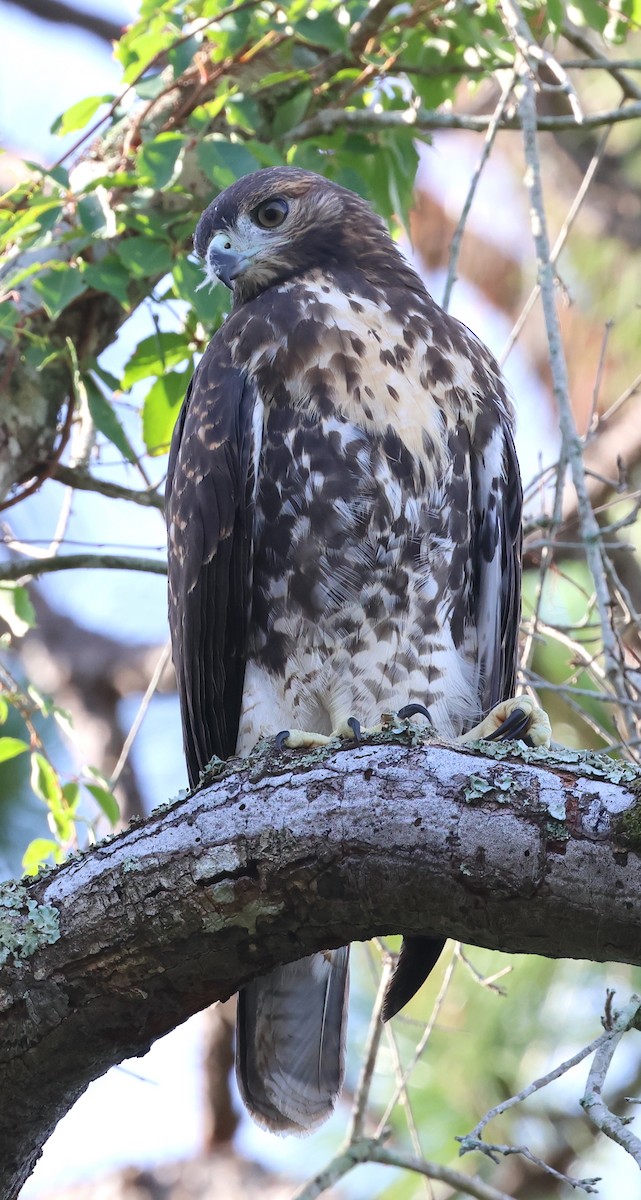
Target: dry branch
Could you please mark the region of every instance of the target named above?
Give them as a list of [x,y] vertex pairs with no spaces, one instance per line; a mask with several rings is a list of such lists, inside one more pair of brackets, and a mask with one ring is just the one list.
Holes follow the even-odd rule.
[[26,1179],[55,1124],[90,1082],[124,1057],[144,1053],[154,1040],[206,1005],[226,998],[255,975],[310,952],[383,933],[440,933],[504,950],[641,963],[637,930],[641,892],[641,858],[635,853],[638,770],[628,764],[567,751],[550,755],[509,745],[464,748],[420,743],[419,735],[398,729],[368,745],[333,744],[315,754],[274,753],[264,744],[248,761],[221,765],[218,781],[27,885],[9,885],[0,892],[0,1057],[4,1099],[0,1115],[0,1198],[9,1200]]

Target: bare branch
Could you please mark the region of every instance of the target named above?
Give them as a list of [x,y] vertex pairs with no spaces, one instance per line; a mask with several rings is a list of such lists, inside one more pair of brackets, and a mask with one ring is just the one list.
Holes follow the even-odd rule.
[[477,1176],[472,1177],[447,1166],[387,1149],[381,1143],[381,1139],[363,1139],[351,1144],[334,1158],[327,1168],[320,1172],[294,1195],[293,1200],[315,1200],[358,1165],[373,1162],[406,1170],[434,1180],[446,1183],[462,1194],[472,1197],[476,1200],[513,1200],[510,1196],[486,1183]]
[[[297,126],[281,139],[287,146],[307,139],[330,134],[340,128],[368,131],[387,129],[410,130],[414,133],[431,132],[440,129],[463,129],[476,132],[486,132],[493,120],[493,115],[464,114],[424,109],[377,111],[373,109],[356,109],[350,110],[328,107]],[[624,106],[584,115],[580,126],[582,130],[599,128],[638,119],[641,115],[641,100]],[[577,119],[571,114],[559,116],[540,115],[537,122],[539,131],[560,132],[577,128]],[[499,129],[518,130],[523,128],[521,117],[517,114],[502,117]]]
[[[593,579],[601,624],[606,673],[618,695],[626,696],[626,687],[620,652],[612,625],[609,596],[604,565],[604,554],[599,527],[591,507],[586,481],[581,442],[577,432],[570,398],[568,380],[559,321],[554,294],[554,280],[544,208],[537,140],[537,118],[534,85],[525,70],[522,75],[523,93],[520,107],[523,123],[524,151],[527,163],[526,182],[530,197],[533,236],[536,249],[539,283],[546,326],[554,393],[557,404],[564,447],[577,495],[578,512],[587,563]],[[627,733],[631,730],[624,710],[621,718]]]
[[424,743],[418,730],[399,727],[357,746],[335,742],[313,754],[275,753],[263,742],[247,760],[215,763],[210,771],[219,781],[27,885],[9,885],[0,893],[2,920],[0,964],[0,1057],[4,1102],[0,1114],[0,1194],[13,1194],[27,1177],[45,1137],[88,1082],[122,1059],[145,1051],[153,1040],[216,999],[225,999],[255,975],[314,951],[397,930],[412,935],[434,932],[516,952],[640,962],[641,874],[636,817],[641,772],[630,764],[569,751],[548,753],[508,744],[457,747]]
[[104,41],[111,42],[118,40],[127,21],[125,13],[121,25],[98,14],[79,9],[61,0],[8,0],[9,3],[35,16],[52,23],[72,26],[90,33]]
[[44,558],[37,557],[24,559],[11,563],[0,564],[0,580],[9,581],[21,581],[36,578],[43,574],[67,570],[80,569],[134,570],[163,575],[167,573],[166,562],[159,560],[128,555],[77,553]]
[[69,467],[62,464],[57,464],[52,472],[52,478],[74,489],[94,492],[113,499],[121,499],[135,503],[142,506],[157,508],[160,512],[164,511],[164,500],[155,487],[144,490],[132,489],[107,480],[103,480],[82,469]]
[[592,1124],[629,1153],[641,1168],[641,1140],[625,1127],[629,1122],[629,1118],[621,1118],[614,1115],[603,1101],[602,1092],[606,1077],[616,1048],[624,1034],[633,1028],[638,1028],[641,1009],[641,999],[637,996],[632,996],[629,1002],[620,1013],[615,1016],[607,1032],[600,1041],[589,1073],[584,1095],[580,1102],[583,1109]]
[[448,312],[453,287],[455,282],[459,253],[465,227],[482,172],[489,158],[501,120],[513,91],[516,76],[513,71],[502,90],[501,95],[495,109],[491,123],[488,127],[482,151],[471,178],[466,197],[451,243],[447,276],[441,306]]

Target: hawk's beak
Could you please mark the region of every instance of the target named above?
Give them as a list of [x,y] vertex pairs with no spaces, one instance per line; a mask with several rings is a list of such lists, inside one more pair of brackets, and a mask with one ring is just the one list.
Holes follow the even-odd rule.
[[212,238],[207,251],[207,257],[209,265],[212,271],[227,287],[231,289],[234,281],[242,272],[247,264],[246,257],[234,249],[229,234],[224,231],[220,231]]

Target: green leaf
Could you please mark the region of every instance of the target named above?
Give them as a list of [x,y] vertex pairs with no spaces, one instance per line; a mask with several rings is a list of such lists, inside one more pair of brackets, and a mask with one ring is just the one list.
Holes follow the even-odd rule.
[[36,624],[36,615],[27,590],[24,586],[9,582],[1,582],[0,587],[0,620],[4,621],[15,637],[21,637]]
[[40,867],[47,864],[51,858],[56,865],[63,860],[64,854],[59,844],[50,839],[36,838],[30,842],[22,858],[22,865],[24,872],[28,875],[36,875]]
[[52,765],[42,753],[36,751],[31,753],[31,787],[35,794],[51,809],[59,808],[62,798],[62,790],[57,773]]
[[333,12],[320,13],[315,19],[310,19],[314,9],[310,8],[308,14],[296,23],[296,33],[314,44],[323,46],[333,50],[341,50],[346,48],[349,29],[338,22]]
[[89,122],[102,104],[113,102],[115,96],[108,94],[89,97],[73,105],[58,117],[51,126],[51,133],[61,136],[84,128]]
[[81,264],[83,277],[88,285],[112,296],[119,301],[124,308],[129,308],[128,287],[131,281],[131,277],[124,265],[120,262],[115,254],[110,254],[97,263]]
[[112,827],[116,825],[120,818],[120,809],[117,801],[111,792],[104,788],[93,784],[85,784],[86,788],[96,801],[102,811],[109,821]]
[[96,427],[119,451],[127,461],[133,464],[137,463],[137,457],[124,429],[119,420],[114,409],[95,382],[91,375],[83,376],[87,394],[87,401],[90,413]]
[[154,277],[161,276],[171,268],[172,261],[170,247],[164,242],[152,237],[134,236],[123,240],[116,249],[119,259],[133,277],[152,281]]
[[156,98],[163,90],[166,86],[166,81],[162,72],[156,74],[147,76],[136,83],[135,92],[142,100],[151,100]]
[[148,451],[152,456],[168,452],[174,427],[192,372],[191,366],[184,372],[169,372],[156,380],[146,397],[143,408],[143,437]]
[[137,163],[138,175],[142,183],[150,185],[158,191],[175,181],[180,171],[180,163],[181,155],[185,142],[185,137],[181,133],[166,132],[160,134],[152,141],[144,143],[140,149]]
[[125,366],[122,383],[123,390],[128,390],[133,384],[151,376],[160,376],[170,367],[176,366],[191,356],[189,341],[182,332],[158,332],[142,340]]
[[5,736],[0,738],[0,762],[5,762],[18,756],[25,752],[29,751],[29,745],[22,740],[14,737]]
[[278,137],[288,132],[300,123],[306,115],[312,95],[311,88],[304,88],[287,101],[279,105],[272,126],[272,133],[274,137]]
[[103,187],[97,187],[94,191],[82,197],[76,205],[81,226],[87,232],[98,238],[110,238],[115,236],[117,229],[115,213],[110,205],[107,190]]
[[203,323],[209,326],[220,324],[225,314],[231,308],[231,299],[228,291],[222,284],[218,285],[202,287],[204,277],[202,268],[185,255],[176,259],[172,273],[175,294],[178,298],[186,301],[192,306],[198,317]]
[[74,814],[80,801],[81,793],[80,786],[76,781],[71,781],[63,786],[62,791],[63,796],[70,813]]
[[5,226],[0,239],[0,249],[19,240],[23,242],[29,236],[33,234],[40,236],[51,231],[57,222],[63,211],[63,206],[58,198],[49,200],[44,203],[30,203],[25,211],[5,222]]
[[0,695],[0,724],[4,724],[7,720],[9,713],[9,705],[7,700],[4,696]]
[[19,312],[16,303],[8,300],[6,301],[0,301],[0,336],[5,337],[9,336],[19,318]]
[[34,280],[33,286],[42,299],[44,308],[51,319],[55,320],[69,304],[86,290],[86,285],[80,271],[69,264],[59,263]]
[[197,161],[204,174],[222,189],[228,186],[241,176],[256,170],[259,165],[256,159],[242,144],[229,141],[218,135],[212,135],[200,141],[197,151]]
[[581,26],[586,25],[596,32],[602,34],[608,22],[608,7],[599,0],[572,0],[567,9],[570,20]]

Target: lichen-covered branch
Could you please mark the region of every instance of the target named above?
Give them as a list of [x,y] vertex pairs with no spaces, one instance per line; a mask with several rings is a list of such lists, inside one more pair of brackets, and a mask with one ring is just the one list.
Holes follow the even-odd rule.
[[641,963],[637,929],[641,914],[641,820],[638,797],[640,772],[629,764],[575,752],[527,751],[512,744],[455,747],[424,743],[417,733],[399,728],[359,746],[338,742],[312,754],[280,753],[263,744],[247,761],[216,765],[210,785],[155,812],[152,817],[32,882],[0,889],[0,1063],[4,1099],[0,1114],[0,1198],[13,1197],[29,1173],[48,1134],[90,1081],[122,1058],[143,1053],[154,1040],[211,1002],[226,998],[256,974],[310,952],[383,933],[437,933],[504,950]]

